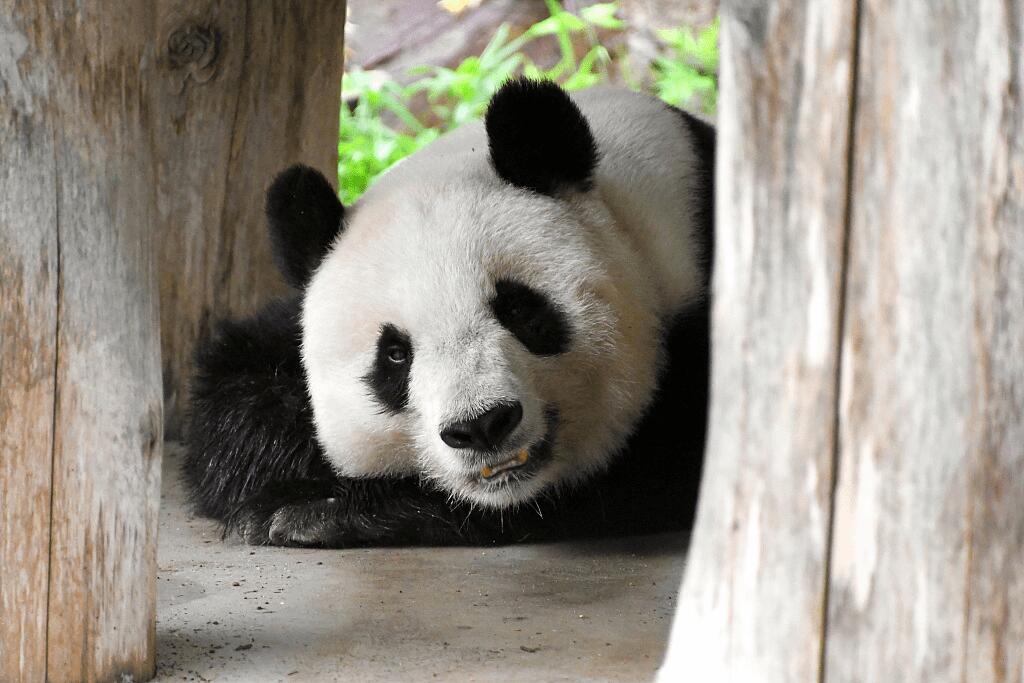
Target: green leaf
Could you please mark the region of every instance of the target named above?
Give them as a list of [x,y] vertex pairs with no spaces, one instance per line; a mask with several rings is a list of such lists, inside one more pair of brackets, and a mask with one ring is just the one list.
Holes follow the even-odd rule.
[[623,20],[619,19],[616,15],[619,9],[617,3],[599,3],[588,7],[584,7],[581,11],[582,18],[589,24],[596,26],[600,28],[618,30],[625,28],[626,24]]

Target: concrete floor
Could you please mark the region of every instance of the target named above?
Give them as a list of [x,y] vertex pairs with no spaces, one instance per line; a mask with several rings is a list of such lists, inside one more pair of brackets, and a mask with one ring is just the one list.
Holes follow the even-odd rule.
[[180,449],[169,443],[166,451],[158,560],[157,681],[430,681],[640,681],[652,679],[663,654],[682,568],[685,536],[666,535],[609,541],[486,548],[315,550],[248,547],[233,540],[222,542],[214,524],[191,516],[185,508],[178,473]]

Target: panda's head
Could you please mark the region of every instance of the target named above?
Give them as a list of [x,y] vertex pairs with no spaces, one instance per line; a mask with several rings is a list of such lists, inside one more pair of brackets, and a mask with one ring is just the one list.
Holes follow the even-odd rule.
[[593,186],[598,151],[586,120],[569,97],[554,84],[513,80],[492,99],[483,130],[471,124],[402,162],[377,182],[351,209],[343,209],[323,176],[303,166],[290,169],[276,179],[268,195],[268,213],[278,261],[289,281],[304,290],[302,352],[318,437],[336,471],[347,476],[415,474],[431,480],[457,498],[495,507],[511,506],[558,486],[570,485],[602,468],[622,445],[654,391],[660,350],[656,342],[659,322],[649,305],[651,286],[630,262],[631,252]]

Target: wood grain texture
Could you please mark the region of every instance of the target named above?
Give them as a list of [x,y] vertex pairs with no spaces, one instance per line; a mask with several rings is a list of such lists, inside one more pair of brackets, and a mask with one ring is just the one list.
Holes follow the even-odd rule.
[[289,164],[301,161],[320,169],[330,180],[336,178],[338,125],[345,8],[344,0],[298,1],[159,0],[156,106],[161,110],[154,139],[160,163],[158,219],[163,372],[168,435],[176,434],[180,428],[195,342],[217,317],[249,311],[285,289],[272,262],[263,214],[264,191],[275,174]]
[[156,534],[162,440],[158,312],[154,234],[156,222],[156,166],[152,151],[153,119],[159,110],[152,103],[154,10],[149,4],[92,2],[74,7],[47,4],[48,44],[54,47],[55,80],[50,87],[58,179],[57,207],[60,254],[57,390],[54,451],[47,678],[52,681],[111,680],[126,673],[143,680],[154,673]]
[[818,682],[831,495],[842,259],[845,229],[847,149],[854,42],[854,4],[783,0],[771,3],[723,2],[717,176],[717,237],[714,282],[712,399],[706,465],[696,525],[668,657],[660,675],[662,681],[776,681],[783,683]]
[[30,38],[41,29],[30,15],[9,13],[5,8],[0,11],[0,682],[43,681],[46,667],[46,623],[50,514],[50,488],[56,352],[58,251],[57,246],[53,132],[39,120],[46,105],[47,69],[30,59]]
[[856,123],[847,316],[843,341],[840,452],[827,648],[827,681],[1020,682],[1024,679],[1024,90],[1024,3],[1020,0],[951,0],[940,5],[909,0],[866,0],[863,7]]
[[[954,0],[946,4],[862,0],[854,26],[856,67],[853,109],[820,99],[850,79],[837,68],[830,77],[807,78],[833,65],[796,40],[804,71],[766,52],[751,17],[783,19],[787,1],[756,11],[732,2],[723,25],[723,78],[711,440],[699,518],[664,680],[692,674],[701,680],[867,682],[905,681],[1022,683],[1024,677],[1024,271],[1024,0]],[[814,102],[825,121],[843,111],[854,125],[847,145],[835,134],[837,157],[850,156],[847,222],[833,211],[795,213],[789,203],[811,201],[831,179],[824,129],[804,125],[805,102]],[[838,463],[829,521],[829,490],[819,488],[829,458]],[[789,141],[816,154],[817,164],[789,163]],[[831,320],[824,337],[808,334],[810,320]],[[808,277],[824,264],[824,290]],[[832,248],[846,229],[846,258]],[[783,82],[746,78],[749,74],[782,75]],[[814,358],[824,358],[835,374],[820,373]],[[804,222],[804,234],[788,229],[791,217]],[[820,542],[823,513],[832,542]],[[824,356],[813,353],[815,339],[826,339]],[[802,245],[810,253],[806,263],[792,257]],[[814,313],[820,298],[828,315]],[[787,44],[775,33],[767,44]]]
[[0,13],[0,69],[4,77],[1,134],[4,140],[2,261],[4,273],[3,316],[3,533],[0,571],[4,601],[1,680],[95,681],[120,679],[125,673],[141,681],[154,673],[155,561],[161,442],[161,405],[156,270],[153,235],[156,218],[156,164],[152,154],[153,114],[149,88],[153,81],[155,12],[145,4],[85,2],[70,4],[24,1],[6,1]]

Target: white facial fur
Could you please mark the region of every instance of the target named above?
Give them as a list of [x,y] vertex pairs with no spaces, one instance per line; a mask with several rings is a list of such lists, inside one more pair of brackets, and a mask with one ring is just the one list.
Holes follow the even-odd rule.
[[[303,352],[318,437],[335,469],[342,475],[418,474],[432,480],[457,497],[495,507],[514,505],[557,485],[569,485],[604,467],[621,447],[649,403],[660,370],[663,321],[702,295],[684,182],[693,157],[677,115],[654,100],[617,89],[586,93],[576,99],[590,123],[602,154],[594,190],[552,198],[513,187],[497,177],[488,164],[486,137],[481,124],[466,125],[392,168],[346,215],[346,227],[306,288],[303,317]],[[505,459],[545,438],[548,410],[558,410],[550,460],[531,477],[509,486],[485,486],[479,479],[480,464],[440,440],[441,426],[474,415],[496,403],[519,400],[524,418],[507,440]],[[505,277],[528,285],[551,299],[568,320],[571,340],[565,354],[534,356],[496,320],[489,306],[496,279]],[[364,379],[373,364],[381,326],[389,323],[409,334],[413,350],[408,408],[397,415],[383,410]]]

